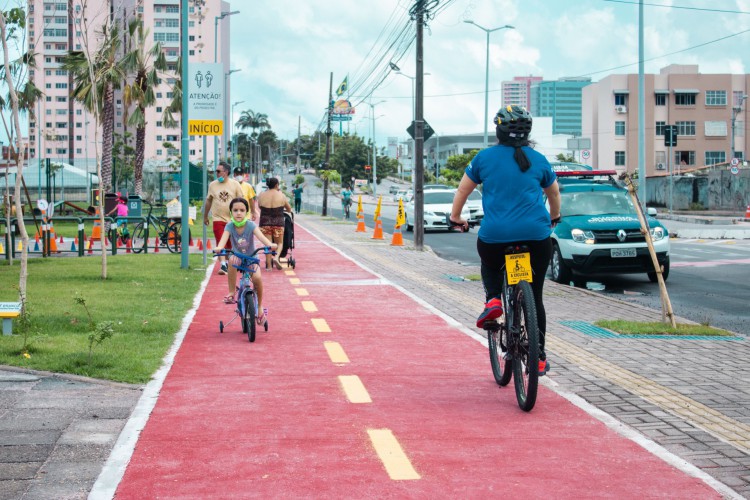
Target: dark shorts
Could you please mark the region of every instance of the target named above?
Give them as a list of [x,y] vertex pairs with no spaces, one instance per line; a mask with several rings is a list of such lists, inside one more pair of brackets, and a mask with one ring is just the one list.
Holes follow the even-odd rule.
[[[215,239],[217,246],[223,235],[225,227],[227,223],[222,221],[213,221],[213,230],[215,237]],[[231,242],[231,237],[227,241],[225,248],[228,249],[232,249]]]

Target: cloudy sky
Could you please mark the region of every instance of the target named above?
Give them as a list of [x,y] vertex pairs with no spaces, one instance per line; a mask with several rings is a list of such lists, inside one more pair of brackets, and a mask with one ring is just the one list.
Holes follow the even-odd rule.
[[[376,119],[376,138],[383,145],[389,135],[407,138],[405,130],[412,118],[412,80],[387,70],[389,60],[394,60],[405,74],[415,76],[415,43],[406,51],[387,48],[388,33],[407,24],[413,0],[371,0],[352,2],[324,0],[252,0],[232,3],[241,13],[231,17],[232,67],[243,69],[233,76],[233,101],[246,101],[236,107],[235,112],[245,109],[266,113],[277,135],[282,138],[296,137],[297,117],[301,116],[303,134],[316,130],[324,115],[331,71],[334,90],[347,74],[354,94],[349,99],[358,106],[349,130],[370,137],[369,106],[359,103],[372,91],[373,81],[354,88],[367,74],[382,75],[382,82],[372,93]],[[486,34],[464,20],[473,20],[489,30],[507,24],[515,27],[490,34],[490,117],[500,105],[500,82],[521,75],[538,75],[550,80],[573,76],[589,76],[595,81],[614,73],[638,73],[638,0],[439,0],[440,13],[429,21],[424,37],[425,100],[424,117],[439,134],[479,132],[483,130]],[[655,73],[668,64],[698,64],[702,73],[750,73],[750,0],[644,0],[646,73]]]

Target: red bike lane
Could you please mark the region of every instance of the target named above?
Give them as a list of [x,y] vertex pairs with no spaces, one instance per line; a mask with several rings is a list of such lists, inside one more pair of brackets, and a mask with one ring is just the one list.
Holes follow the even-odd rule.
[[231,319],[232,308],[222,303],[227,278],[213,275],[116,492],[116,498],[359,497],[474,498],[498,495],[568,498],[584,496],[646,498],[677,496],[684,498],[721,498],[713,489],[618,434],[552,390],[540,386],[536,407],[529,414],[518,409],[512,385],[501,389],[493,381],[486,348],[419,303],[318,240],[296,224],[296,270],[263,271],[266,304],[269,309],[269,333],[260,329],[255,343],[249,343],[237,319],[220,334],[217,323]]

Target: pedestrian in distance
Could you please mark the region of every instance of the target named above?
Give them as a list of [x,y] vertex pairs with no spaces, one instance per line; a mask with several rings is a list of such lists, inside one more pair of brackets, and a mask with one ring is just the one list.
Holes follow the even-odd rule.
[[[236,180],[230,178],[230,166],[225,162],[220,162],[216,169],[216,179],[209,184],[207,191],[207,197],[204,204],[203,215],[203,221],[206,226],[209,224],[209,212],[213,221],[212,227],[217,245],[221,239],[226,225],[230,222],[231,218],[229,206],[231,200],[239,197],[243,198],[244,194],[240,185]],[[225,257],[220,257],[220,269],[218,274],[222,275],[226,275],[228,271],[228,265]],[[231,242],[227,248],[231,248]]]
[[[226,248],[231,248],[240,253],[250,255],[255,249],[255,238],[266,247],[274,249],[278,246],[266,238],[255,223],[248,218],[249,205],[243,196],[232,200],[229,205],[232,217],[214,251],[216,254]],[[231,304],[236,302],[235,295],[237,283],[237,274],[235,265],[241,265],[241,260],[232,254],[229,258],[228,283],[229,292],[224,298],[225,303]],[[263,286],[260,268],[256,265],[251,278],[257,295],[258,305],[258,314],[256,321],[261,325],[266,319],[267,309],[262,307]]]
[[306,184],[306,183],[301,185],[297,185],[292,191],[294,198],[294,210],[296,214],[300,213],[302,202],[302,197],[303,189]]
[[244,197],[247,201],[249,206],[249,218],[254,221],[257,219],[257,213],[256,208],[257,198],[255,190],[251,184],[246,179],[246,174],[238,167],[234,169],[234,179],[239,182],[243,192]]
[[[107,216],[111,216],[116,213],[118,218],[127,218],[129,213],[127,202],[127,198],[118,192],[118,203],[111,211],[107,213]],[[117,222],[117,235],[123,244],[127,244],[127,240],[129,239],[130,235],[127,225],[127,219]]]
[[258,203],[260,207],[260,212],[259,225],[262,232],[267,238],[278,245],[276,256],[266,255],[266,269],[270,269],[272,265],[276,266],[280,271],[282,268],[278,255],[282,254],[283,249],[285,218],[284,211],[293,212],[286,195],[281,192],[278,178],[274,177],[270,177],[267,181],[267,190],[262,193],[258,196]]
[[[502,272],[506,247],[521,245],[529,248],[533,280],[531,284],[536,305],[540,340],[539,375],[545,374],[549,369],[545,351],[546,315],[543,303],[543,287],[545,274],[552,254],[551,231],[561,218],[560,192],[555,174],[546,158],[532,148],[529,138],[532,127],[532,117],[522,106],[509,105],[500,109],[494,119],[498,144],[480,151],[467,167],[454,197],[449,220],[468,229],[468,222],[459,216],[468,197],[479,184],[483,184],[483,203],[484,215],[477,239],[477,248],[481,261],[481,275],[486,297],[486,304],[475,325],[481,329],[486,321],[498,319],[503,313],[502,294]],[[545,207],[544,194],[549,202],[549,213]]]
[[350,208],[352,204],[352,192],[348,186],[344,186],[340,194],[341,194],[342,211],[345,219],[350,219]]

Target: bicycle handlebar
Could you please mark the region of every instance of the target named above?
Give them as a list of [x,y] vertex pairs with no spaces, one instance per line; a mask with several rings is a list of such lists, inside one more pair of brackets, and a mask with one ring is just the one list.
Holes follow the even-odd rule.
[[468,227],[467,227],[462,224],[454,222],[450,219],[450,214],[446,214],[445,216],[446,222],[448,229],[452,229],[456,227],[459,227],[461,232],[466,232],[468,231]]
[[223,249],[218,251],[214,250],[215,255],[214,257],[226,256],[226,255],[230,254],[234,255],[238,257],[247,259],[255,257],[258,252],[262,251],[266,254],[276,255],[276,252],[269,247],[259,247],[254,250],[252,254],[249,255],[238,252],[233,249]]

